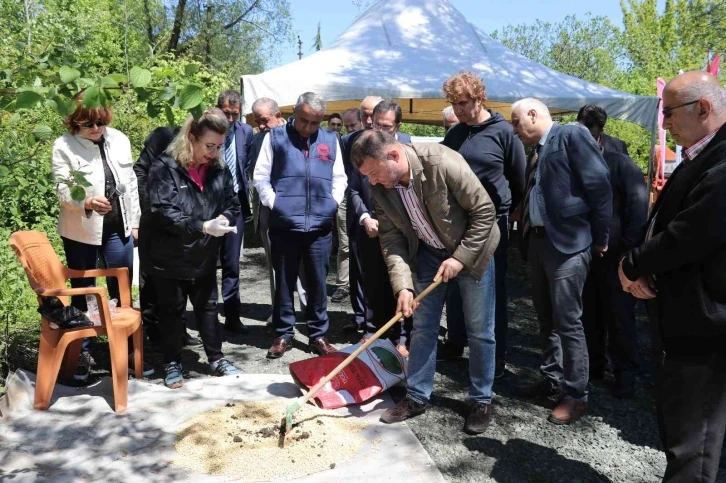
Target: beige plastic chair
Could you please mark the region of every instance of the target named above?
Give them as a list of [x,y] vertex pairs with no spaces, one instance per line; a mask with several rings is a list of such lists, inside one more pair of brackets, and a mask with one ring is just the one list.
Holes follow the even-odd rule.
[[[41,316],[41,331],[34,404],[35,409],[44,410],[48,409],[59,373],[65,378],[70,378],[74,374],[83,339],[104,335],[108,337],[111,362],[115,409],[118,414],[127,409],[128,385],[128,336],[133,336],[135,378],[142,379],[143,361],[142,319],[140,311],[131,307],[129,275],[127,268],[84,270],[73,270],[63,266],[45,233],[36,231],[20,231],[12,234],[9,242],[25,271],[32,289],[40,296],[57,296],[68,306],[69,296],[93,294],[96,298],[102,326],[72,329],[52,329],[48,320]],[[120,293],[120,300],[116,315],[111,318],[105,289],[101,287],[67,288],[66,283],[70,278],[101,277],[117,277]]]

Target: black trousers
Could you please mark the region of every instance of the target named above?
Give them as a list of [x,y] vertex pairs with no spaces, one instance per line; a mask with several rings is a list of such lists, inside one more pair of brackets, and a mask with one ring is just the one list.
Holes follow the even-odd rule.
[[205,352],[209,362],[214,362],[223,357],[222,348],[222,326],[218,323],[217,310],[218,293],[217,289],[216,272],[211,273],[193,280],[184,280],[168,279],[155,276],[152,278],[157,294],[157,304],[156,311],[159,321],[161,336],[161,342],[165,363],[180,362],[183,345],[184,325],[184,315],[188,298],[192,304]]
[[159,321],[155,310],[157,297],[153,279],[142,267],[139,272],[140,307],[142,315],[144,330],[150,342],[154,345],[160,345],[161,341],[161,335],[159,327]]
[[273,324],[277,336],[290,341],[294,335],[295,316],[293,298],[301,262],[305,271],[307,296],[307,304],[305,312],[309,339],[315,341],[326,335],[329,327],[329,318],[327,312],[327,299],[326,282],[329,266],[329,260],[332,247],[332,231],[300,232],[270,230],[269,235],[271,243],[272,261],[275,273],[275,298],[273,304]]
[[590,265],[590,270],[583,291],[583,310],[582,321],[586,336],[591,372],[604,369],[607,363],[607,354],[609,354],[614,372],[632,371],[638,369],[635,310],[636,298],[623,290],[618,275],[619,256],[612,254],[601,258],[594,255]]
[[349,296],[352,308],[355,318],[355,323],[359,325],[363,325],[367,324],[371,317],[371,311],[368,306],[368,301],[365,295],[365,290],[363,285],[361,272],[360,257],[356,250],[356,245],[353,239],[356,235],[349,236]]
[[245,210],[241,210],[235,224],[237,228],[237,233],[228,233],[223,237],[223,241],[220,245],[220,262],[222,274],[222,278],[221,282],[222,290],[223,305],[225,317],[225,323],[235,324],[240,322],[240,309],[241,305],[240,294],[240,257],[244,235],[244,226]]
[[657,411],[661,440],[666,453],[667,465],[663,482],[672,483],[710,483],[716,480],[724,437],[726,433],[726,355],[722,350],[716,353],[682,356],[666,354],[663,361],[662,370],[656,397]]
[[[379,237],[369,238],[362,227],[351,238],[352,253],[358,258],[358,264],[362,269],[360,275],[362,282],[365,302],[370,316],[366,318],[366,334],[372,334],[379,329],[395,315],[397,301],[393,293],[393,289],[391,285],[387,267],[381,251]],[[387,337],[397,344],[408,344],[413,323],[411,318],[407,318],[392,328]]]

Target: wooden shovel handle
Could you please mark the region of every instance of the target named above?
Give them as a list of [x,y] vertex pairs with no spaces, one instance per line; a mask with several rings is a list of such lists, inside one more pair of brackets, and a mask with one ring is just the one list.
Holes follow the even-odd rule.
[[[314,396],[318,391],[363,352],[369,346],[382,335],[386,332],[397,322],[403,317],[403,313],[399,312],[368,339],[358,348],[353,352],[326,376],[310,389],[307,394],[298,399],[298,402],[301,406]],[[442,283],[442,277],[430,284],[430,285],[414,299],[414,302],[419,302]]]

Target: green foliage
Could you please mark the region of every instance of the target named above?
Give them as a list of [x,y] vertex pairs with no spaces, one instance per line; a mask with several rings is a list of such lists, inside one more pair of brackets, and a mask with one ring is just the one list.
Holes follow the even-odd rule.
[[[66,131],[61,121],[76,109],[74,95],[85,88],[82,102],[86,107],[113,106],[113,126],[129,136],[134,157],[138,156],[147,135],[158,125],[180,125],[190,113],[200,115],[204,106],[213,105],[221,90],[238,87],[240,74],[258,72],[289,38],[290,18],[288,0],[232,0],[210,3],[214,17],[210,23],[198,16],[202,2],[169,2],[158,0],[38,0],[25,2],[0,0],[0,29],[4,37],[0,45],[0,205],[0,270],[0,325],[9,320],[11,337],[38,327],[37,302],[24,274],[7,242],[11,233],[18,230],[39,230],[48,234],[58,255],[63,259],[63,249],[56,231],[59,209],[51,167],[51,146],[53,140]],[[78,173],[71,173],[70,177],[61,181],[69,185],[74,199],[83,200],[88,182]],[[180,34],[176,47],[170,49],[170,40],[174,32],[173,17],[180,4],[189,5],[181,19]],[[0,383],[7,367],[0,367]],[[5,343],[0,336],[0,354]],[[228,27],[223,22],[238,21]]]
[[437,126],[425,125],[409,123],[402,123],[402,124],[399,130],[404,133],[408,134],[412,136],[433,137],[444,137],[445,133],[443,126]]
[[[508,26],[499,31],[493,32],[492,36],[508,47],[527,57],[559,71],[595,83],[634,94],[656,96],[656,79],[661,76],[669,80],[680,71],[703,69],[708,53],[726,53],[726,38],[722,34],[726,25],[726,4],[721,0],[666,0],[665,7],[661,12],[658,0],[621,0],[624,29],[619,29],[606,18],[586,16],[583,21],[569,15],[561,22],[552,24],[539,21],[531,25]],[[647,171],[652,133],[636,125],[612,119],[608,121],[606,129],[609,133],[626,141],[632,158],[643,170]],[[721,78],[725,79],[726,69],[722,69]]]

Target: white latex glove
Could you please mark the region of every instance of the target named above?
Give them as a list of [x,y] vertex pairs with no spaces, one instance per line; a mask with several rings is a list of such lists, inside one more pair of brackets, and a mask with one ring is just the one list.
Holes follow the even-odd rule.
[[232,227],[229,226],[229,221],[225,218],[223,219],[215,219],[207,221],[203,224],[203,232],[210,235],[215,237],[219,237],[223,236],[228,233],[232,232],[237,233],[237,229],[236,226]]

